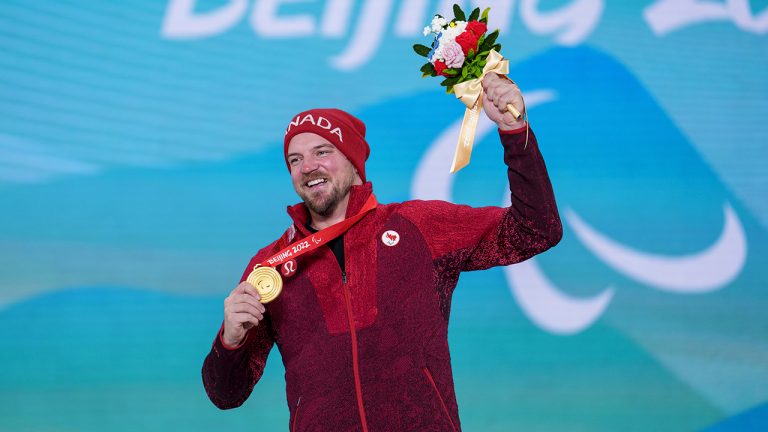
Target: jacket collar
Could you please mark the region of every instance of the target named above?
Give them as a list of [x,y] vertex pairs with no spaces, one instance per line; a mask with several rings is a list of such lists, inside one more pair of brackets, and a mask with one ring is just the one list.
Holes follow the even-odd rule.
[[[354,216],[362,208],[368,198],[372,193],[372,182],[367,182],[361,185],[353,185],[350,189],[350,194],[345,219]],[[305,236],[312,234],[306,227],[310,217],[309,211],[304,202],[287,207],[287,212],[293,221],[297,230]]]

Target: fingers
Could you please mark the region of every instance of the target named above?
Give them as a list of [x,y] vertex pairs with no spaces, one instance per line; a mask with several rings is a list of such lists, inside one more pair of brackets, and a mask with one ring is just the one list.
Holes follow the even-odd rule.
[[241,289],[240,285],[224,301],[225,316],[230,312],[242,312],[245,306],[263,316],[266,310],[265,306],[259,301],[260,297],[258,293],[252,287],[249,289]]
[[264,305],[260,302],[260,296],[254,287],[247,282],[243,282],[236,287],[224,301],[224,309],[225,321],[229,321],[237,325],[242,325],[246,323],[251,323],[257,326],[259,321],[263,319],[266,309]]
[[509,112],[507,105],[510,104],[516,108],[518,112],[522,112],[524,108],[522,95],[518,87],[514,84],[510,82],[507,82],[499,86],[494,85],[488,86],[488,90],[484,93],[488,96],[488,102],[492,103],[502,114],[503,112],[506,120],[514,121],[515,117]]
[[253,316],[247,313],[237,313],[232,315],[232,321],[234,324],[242,326],[245,331],[249,330],[250,328],[258,326],[260,322],[260,320]]
[[496,81],[484,86],[484,91],[492,102],[498,106],[504,101],[504,106],[518,98],[522,99],[520,91],[517,85],[513,82],[497,78]]
[[485,91],[482,95],[483,101],[482,99],[483,105],[485,108],[487,112],[488,108],[488,107],[495,106],[491,100],[489,98],[487,93]]
[[232,297],[231,305],[246,304],[250,305],[263,314],[266,310],[264,305],[253,295],[249,293],[244,294],[237,294]]
[[225,301],[225,308],[228,303],[247,302],[254,304],[254,305],[259,304],[263,310],[263,305],[260,304],[261,297],[257,290],[248,282],[242,282],[232,291]]
[[245,320],[238,320],[239,323],[248,322],[252,322],[252,318],[256,320],[255,324],[262,320],[264,312],[261,311],[257,308],[250,304],[244,303],[238,303],[229,307],[227,313],[232,317],[240,316],[242,319],[242,314],[248,315]]
[[223,336],[229,345],[236,345],[240,343],[245,336],[245,332],[253,327],[258,326],[260,321],[264,319],[264,311],[249,303],[242,302],[232,304],[225,301],[225,313],[224,332]]
[[231,294],[248,294],[253,296],[260,301],[261,299],[260,295],[253,285],[252,285],[246,281],[242,281],[235,289]]
[[516,89],[494,89],[495,91],[489,95],[489,98],[494,105],[502,111],[506,111],[506,104],[514,102],[517,91]]
[[498,92],[499,88],[510,84],[514,85],[512,81],[505,77],[501,77],[495,73],[491,72],[491,73],[486,74],[481,82],[484,92],[488,93],[489,92],[494,93]]
[[499,75],[493,72],[490,72],[483,77],[482,83],[484,90],[487,90],[487,87],[498,85],[499,82],[503,80],[499,76]]
[[505,113],[505,117],[508,114],[510,119],[514,120],[518,119],[513,114],[515,111],[509,108],[510,105],[516,109],[516,113],[519,114],[524,111],[524,105],[522,96],[519,91],[515,88],[504,94],[500,95],[496,103],[500,110]]
[[234,294],[229,300],[229,302],[225,301],[224,303],[224,307],[226,310],[229,306],[230,309],[240,305],[247,305],[253,308],[258,311],[262,314],[267,310],[265,306],[252,295],[248,294]]

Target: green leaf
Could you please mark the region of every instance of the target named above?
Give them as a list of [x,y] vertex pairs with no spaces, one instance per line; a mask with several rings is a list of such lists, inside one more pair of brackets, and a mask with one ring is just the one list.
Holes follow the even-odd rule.
[[475,56],[475,51],[474,49],[470,49],[467,55],[466,59],[469,61],[473,61]]
[[464,13],[458,4],[454,4],[453,7],[454,15],[456,20],[461,21],[466,21],[466,17]]
[[491,49],[499,35],[499,31],[498,29],[486,35],[481,48],[482,51],[489,50]]
[[434,67],[431,63],[428,62],[422,66],[420,70],[420,71],[426,75],[433,76],[436,72],[436,71]]
[[450,77],[456,76],[459,72],[459,69],[453,68],[448,68],[443,70],[443,75],[446,75]]
[[482,12],[481,16],[480,21],[486,23],[487,25],[488,20],[488,16],[490,9],[490,7],[488,7]]
[[493,46],[493,49],[500,53],[501,51],[501,45],[499,44],[497,44]]
[[443,82],[445,82],[450,85],[453,85],[458,83],[461,82],[460,77],[451,77],[453,78],[448,78]]
[[473,21],[477,20],[480,15],[480,8],[478,7],[479,8],[475,8],[471,13],[468,19],[468,21]]
[[413,50],[419,55],[424,56],[422,57],[427,57],[429,53],[431,50],[431,48],[421,44],[414,44],[413,46]]
[[450,77],[452,78],[447,78],[441,82],[441,85],[446,86],[452,86],[460,82],[459,77]]
[[462,78],[466,79],[470,68],[464,67],[466,68],[462,68],[461,73]]

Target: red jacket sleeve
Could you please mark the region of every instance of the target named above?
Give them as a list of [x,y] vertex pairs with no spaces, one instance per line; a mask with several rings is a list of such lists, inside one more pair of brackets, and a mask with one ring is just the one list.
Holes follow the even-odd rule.
[[500,133],[511,194],[511,204],[510,208],[490,207],[476,208],[439,201],[413,201],[411,205],[404,205],[402,211],[419,229],[428,241],[434,260],[449,264],[449,269],[454,271],[477,270],[520,262],[546,250],[558,243],[562,235],[562,227],[548,174],[534,134],[530,132],[526,143],[526,130],[512,134]]
[[[223,324],[216,337],[209,353],[203,362],[202,375],[203,383],[207,394],[211,401],[220,409],[229,409],[239,407],[249,397],[255,385],[262,376],[268,355],[274,343],[268,308],[263,320],[255,327],[249,330],[243,343],[237,347],[229,347],[224,344],[222,338]],[[241,278],[241,282],[246,280],[254,265],[261,262],[270,250],[274,248],[274,244],[264,249],[251,259]]]

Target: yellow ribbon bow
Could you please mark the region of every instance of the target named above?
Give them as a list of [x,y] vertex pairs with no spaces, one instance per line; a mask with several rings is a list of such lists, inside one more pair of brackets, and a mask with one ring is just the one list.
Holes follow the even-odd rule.
[[[480,77],[454,85],[453,89],[456,97],[467,107],[464,116],[459,137],[450,172],[454,173],[469,164],[473,144],[480,111],[482,110],[482,97],[483,91],[482,80],[487,74],[492,72],[501,75],[506,75],[509,71],[509,64],[497,50],[491,50],[486,59],[486,63]],[[509,104],[508,108],[517,118],[520,114]]]

